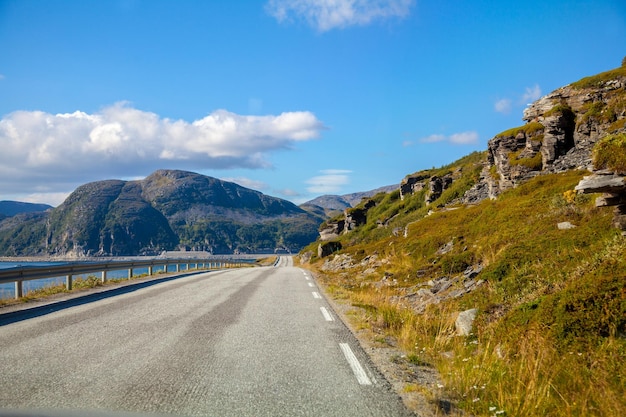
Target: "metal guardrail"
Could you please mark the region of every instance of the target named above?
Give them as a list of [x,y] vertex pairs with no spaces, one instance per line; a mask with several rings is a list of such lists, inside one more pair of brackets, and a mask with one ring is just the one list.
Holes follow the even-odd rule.
[[71,290],[73,285],[73,277],[93,273],[100,273],[102,283],[107,281],[107,273],[113,271],[128,270],[128,279],[132,278],[134,269],[148,268],[148,275],[153,275],[155,267],[163,267],[163,271],[168,272],[168,267],[176,265],[176,272],[181,272],[181,265],[186,265],[185,270],[190,270],[190,265],[196,270],[234,268],[241,267],[245,262],[235,259],[188,259],[157,259],[143,260],[70,263],[58,265],[34,266],[19,266],[0,270],[0,284],[15,282],[15,299],[23,297],[23,282],[25,281],[66,276],[66,289]]

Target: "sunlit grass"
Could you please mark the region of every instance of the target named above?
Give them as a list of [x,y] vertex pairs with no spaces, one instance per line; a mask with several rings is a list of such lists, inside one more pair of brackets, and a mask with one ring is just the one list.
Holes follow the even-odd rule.
[[[360,328],[370,330],[373,338],[382,344],[391,337],[405,353],[408,361],[436,367],[443,381],[442,392],[466,412],[478,416],[626,416],[626,241],[611,225],[612,212],[594,207],[594,196],[576,194],[571,191],[586,172],[569,172],[564,174],[540,176],[502,195],[499,199],[452,211],[436,211],[433,215],[413,220],[407,227],[407,237],[392,235],[388,229],[380,230],[374,240],[359,240],[347,236],[341,239],[345,248],[339,253],[352,255],[356,265],[348,271],[327,271],[319,275],[331,296],[344,299],[354,307],[349,319]],[[481,264],[483,269],[479,276],[485,282],[476,291],[459,298],[429,305],[421,312],[415,311],[403,296],[433,279],[458,275],[464,266]],[[473,334],[468,337],[456,336],[454,321],[459,312],[471,308],[479,308]],[[357,264],[373,254],[379,262],[374,273],[362,274],[368,266]],[[567,220],[578,227],[559,231],[556,224]],[[437,252],[450,241],[453,249],[444,255]],[[435,405],[440,397],[436,390],[427,395]],[[426,390],[408,385],[405,391]],[[312,265],[319,269],[322,261]]]

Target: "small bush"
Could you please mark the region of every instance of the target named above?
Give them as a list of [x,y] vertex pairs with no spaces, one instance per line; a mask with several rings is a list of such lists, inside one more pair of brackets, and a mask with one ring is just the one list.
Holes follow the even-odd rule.
[[609,135],[598,141],[593,150],[593,163],[595,169],[608,169],[620,173],[626,173],[626,133]]

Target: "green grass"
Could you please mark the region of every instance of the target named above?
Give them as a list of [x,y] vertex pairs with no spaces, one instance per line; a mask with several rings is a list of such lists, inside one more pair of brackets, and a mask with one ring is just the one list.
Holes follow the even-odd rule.
[[[362,328],[371,328],[377,336],[394,338],[411,361],[436,367],[443,379],[447,398],[451,398],[467,414],[488,417],[501,410],[508,416],[626,416],[626,241],[611,224],[612,212],[594,207],[594,196],[572,194],[573,188],[586,173],[573,171],[561,174],[542,175],[502,194],[498,199],[451,211],[439,211],[429,216],[422,215],[424,208],[417,205],[414,211],[405,211],[410,202],[406,198],[394,224],[408,224],[408,238],[378,231],[375,237],[351,239],[350,234],[359,235],[358,229],[345,236],[343,253],[352,254],[356,260],[375,253],[384,263],[379,273],[365,277],[359,274],[366,266],[349,269],[349,273],[323,273],[320,279],[358,308],[354,317]],[[418,288],[431,278],[458,276],[468,266],[479,264],[484,268],[478,277],[486,283],[463,297],[428,306],[422,314],[400,302],[401,296]],[[457,312],[470,308],[479,309],[472,337],[455,336],[454,321]],[[383,272],[394,277],[399,284],[383,288],[371,284],[382,279]],[[443,256],[436,252],[450,240],[454,243],[452,250]],[[556,224],[567,220],[578,227],[559,231]],[[390,199],[386,210],[401,202]],[[467,179],[476,173],[466,166]]]
[[626,77],[626,67],[622,67],[601,73],[596,75],[583,78],[580,80],[571,84],[572,87],[576,89],[595,88],[601,87],[605,82],[621,77]]
[[608,169],[617,172],[626,173],[626,133],[620,133],[622,134],[609,135],[604,137],[596,144],[593,150],[593,163],[595,169]]
[[506,130],[496,135],[496,137],[513,137],[517,136],[521,131],[527,136],[536,136],[539,132],[543,132],[545,128],[544,125],[539,122],[531,122],[519,127],[514,128]]

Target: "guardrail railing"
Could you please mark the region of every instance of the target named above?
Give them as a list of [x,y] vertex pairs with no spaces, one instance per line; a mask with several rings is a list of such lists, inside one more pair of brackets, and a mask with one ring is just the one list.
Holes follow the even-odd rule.
[[107,282],[107,274],[112,271],[128,270],[128,279],[133,278],[133,270],[147,267],[148,275],[154,275],[156,268],[163,267],[161,273],[168,272],[168,267],[175,266],[175,272],[181,272],[181,266],[185,265],[184,271],[193,269],[198,270],[206,270],[242,267],[246,262],[237,259],[227,260],[221,259],[217,260],[193,259],[156,259],[144,260],[71,263],[57,265],[35,266],[19,266],[10,268],[0,269],[0,284],[15,282],[15,299],[23,297],[23,281],[60,277],[65,277],[67,291],[72,289],[74,277],[88,274],[99,273],[102,283]]

